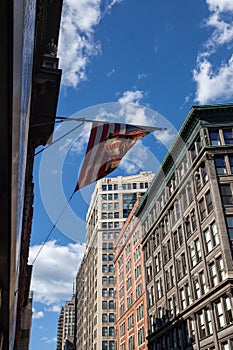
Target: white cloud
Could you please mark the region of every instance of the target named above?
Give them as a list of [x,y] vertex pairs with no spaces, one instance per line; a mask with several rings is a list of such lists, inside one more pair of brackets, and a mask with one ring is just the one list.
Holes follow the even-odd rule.
[[42,311],[36,311],[33,307],[32,312],[33,312],[32,317],[34,319],[40,319],[44,317],[44,312]]
[[139,101],[144,97],[145,93],[143,91],[137,90],[128,90],[124,92],[123,91],[123,96],[118,99],[118,102],[122,104],[127,104],[132,103],[139,104]]
[[176,136],[176,133],[171,129],[167,129],[165,130],[158,130],[153,133],[157,139],[169,149],[173,142]]
[[110,77],[115,73],[115,69],[110,70],[112,71],[107,72],[107,76]]
[[[70,298],[72,294],[72,289],[73,281],[76,275],[78,267],[84,254],[85,245],[80,243],[73,244],[71,243],[66,246],[58,245],[56,241],[50,241],[45,244],[33,266],[32,284],[31,287],[34,293],[34,300],[50,306],[61,302]],[[30,248],[29,260],[33,261],[42,245],[35,245]]]
[[61,309],[61,305],[59,304],[55,304],[50,307],[46,308],[45,307],[45,311],[51,312],[60,313]]
[[199,103],[204,104],[210,101],[216,101],[220,99],[228,99],[232,98],[233,94],[233,54],[230,59],[227,63],[222,65],[217,71],[214,71],[213,68],[208,60],[204,60],[199,64],[198,69],[194,69],[194,79],[197,84],[196,99]]
[[209,38],[204,45],[204,50],[198,54],[197,61],[197,66],[193,71],[193,78],[197,85],[195,100],[200,103],[203,104],[225,99],[229,99],[233,97],[233,90],[232,86],[233,78],[233,54],[228,60],[215,64],[215,69],[211,60],[211,56],[224,45],[227,45],[228,50],[233,43],[233,0],[206,0],[210,12],[210,16],[205,22],[205,26],[213,30]]
[[210,10],[213,11],[229,11],[227,10],[233,11],[233,4],[232,0],[206,0],[206,1],[208,5]]
[[41,340],[48,344],[55,343],[57,342],[57,338],[53,337],[55,338],[42,337],[40,340]]
[[104,9],[101,11],[101,5],[103,8],[103,1],[99,0],[88,0],[90,1],[82,0],[64,0],[63,7],[61,25],[61,30],[59,44],[59,51],[58,55],[60,59],[60,64],[63,71],[62,76],[62,82],[63,86],[69,86],[76,87],[82,81],[87,80],[86,71],[86,67],[92,57],[100,53],[101,51],[101,43],[95,42],[94,33],[95,28],[103,17],[108,13],[114,5],[121,2],[123,0],[112,0],[104,3]]
[[72,141],[73,143],[73,138],[68,138],[64,141],[63,145],[59,146],[58,150],[59,152],[60,153],[67,154],[69,148],[70,148]]
[[144,78],[147,78],[147,74],[143,73],[138,73],[137,76],[138,79],[140,80]]

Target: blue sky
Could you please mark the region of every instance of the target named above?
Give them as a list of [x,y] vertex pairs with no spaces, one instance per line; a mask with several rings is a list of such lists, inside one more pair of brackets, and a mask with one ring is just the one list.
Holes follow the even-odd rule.
[[[141,170],[151,170],[155,172],[192,105],[233,102],[233,4],[232,0],[101,0],[64,0],[63,12],[58,55],[63,73],[57,115],[68,117],[83,117],[148,125],[163,126],[167,128],[166,132],[148,136],[137,144],[112,176],[134,174]],[[57,322],[61,305],[72,296],[72,284],[84,250],[85,238],[85,217],[94,184],[76,194],[56,225],[34,264],[32,286],[34,293],[34,311],[30,350],[45,349],[56,349]],[[90,125],[85,123],[54,146],[52,146],[36,157],[34,173],[35,189],[34,219],[31,243],[30,262],[35,258],[37,253],[68,199],[76,184],[78,173],[85,151]],[[59,125],[54,135],[55,139],[79,124],[75,122],[68,122]]]

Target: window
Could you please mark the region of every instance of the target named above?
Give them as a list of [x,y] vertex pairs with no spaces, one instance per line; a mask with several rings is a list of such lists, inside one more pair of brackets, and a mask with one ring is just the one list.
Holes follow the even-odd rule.
[[107,250],[107,243],[102,243],[102,250]]
[[229,156],[229,161],[231,172],[232,174],[233,172],[233,156]]
[[222,257],[221,256],[216,259],[210,264],[209,265],[210,275],[211,279],[212,287],[214,287],[218,285],[218,283],[222,281],[224,277],[224,266]]
[[114,257],[114,254],[109,254],[108,256],[108,260],[111,261],[113,261]]
[[171,267],[165,272],[166,280],[166,289],[168,290],[172,288],[174,284],[174,270],[173,266],[169,266]]
[[108,336],[108,328],[106,327],[102,327],[102,336]]
[[102,238],[103,240],[107,240],[107,232],[103,232],[102,234]]
[[211,319],[210,310],[206,308],[207,309],[203,309],[198,315],[198,320],[200,332],[200,337],[203,338],[207,336],[208,336],[213,333]]
[[118,190],[118,184],[114,184],[114,190]]
[[107,301],[102,301],[102,309],[107,309]]
[[103,220],[107,219],[107,213],[102,213],[102,218]]
[[195,241],[191,243],[189,247],[190,255],[191,266],[194,267],[201,259],[201,247],[199,239],[196,239]]
[[233,133],[232,129],[225,129],[223,130],[224,140],[226,145],[231,144],[233,144]]
[[102,185],[102,191],[107,191],[107,185]]
[[154,290],[153,285],[150,289],[149,291],[148,289],[148,296],[149,306],[150,308],[153,304],[154,306]]
[[182,288],[180,290],[180,299],[181,309],[184,310],[190,303],[190,289],[188,284],[187,284]]
[[115,317],[114,313],[109,313],[109,322],[115,322]]
[[108,318],[106,313],[102,314],[102,322],[104,322],[104,323],[108,321]]
[[108,350],[108,342],[106,341],[102,341],[102,350]]
[[113,250],[113,242],[109,242],[108,244],[108,248],[109,250]]
[[205,278],[204,271],[201,271],[199,274],[199,278],[201,290],[201,291],[203,295],[206,291],[207,290]]
[[221,144],[220,141],[219,130],[217,129],[212,129],[214,130],[209,130],[210,143],[212,146],[216,146]]
[[205,220],[204,219],[206,216],[206,211],[204,198],[203,198],[199,201],[199,205],[201,220]]
[[102,272],[104,273],[108,272],[108,266],[106,265],[102,265]]
[[109,296],[114,297],[115,293],[114,292],[114,288],[109,288]]
[[111,300],[109,302],[109,309],[113,309],[114,311],[114,302],[115,301]]
[[103,288],[102,291],[102,295],[103,297],[107,297],[108,293],[107,292],[107,288]]
[[120,323],[120,337],[124,336],[125,334],[125,323],[124,321],[121,325]]
[[143,344],[145,340],[144,333],[144,327],[142,327],[138,329],[138,344],[139,346]]
[[108,259],[107,255],[108,254],[102,254],[102,261],[107,261],[107,257]]
[[110,273],[114,272],[114,264],[113,266],[112,264],[108,266],[108,270]]
[[216,312],[218,323],[219,328],[223,328],[225,326],[224,315],[223,306],[221,302],[221,300],[219,300],[216,304]]
[[134,350],[135,349],[134,344],[134,335],[133,335],[129,337],[128,342],[128,350]]
[[103,276],[102,279],[102,284],[108,284],[107,276]]
[[223,175],[227,173],[225,161],[224,156],[217,156],[219,157],[215,157],[215,165],[216,171],[218,175]]
[[155,257],[154,260],[155,258],[155,272],[158,273],[161,269],[161,254],[159,251],[158,253]]
[[206,247],[206,249],[208,253],[218,244],[219,244],[219,240],[216,223],[214,222],[206,229],[205,229],[203,233],[204,235]]
[[210,213],[213,209],[213,205],[210,192],[209,190],[207,193],[206,191],[205,197],[207,208],[207,212]]
[[114,284],[114,276],[109,276],[109,284]]
[[233,216],[226,216],[227,227],[228,233],[230,239],[233,239]]
[[[115,350],[115,341],[111,340],[109,342],[109,350]],[[110,328],[112,328],[111,326]]]
[[138,322],[143,319],[144,315],[144,311],[143,304],[141,304],[137,307],[136,312],[136,318],[137,322]]
[[120,344],[120,350],[126,350],[126,343],[124,342]]
[[187,273],[187,268],[185,254],[184,252],[180,257],[176,259],[176,264],[178,279],[180,279],[186,275]]
[[127,308],[128,310],[131,306],[133,302],[132,296],[132,292],[128,297],[127,295]]
[[139,283],[136,287],[135,292],[136,290],[136,299],[137,299],[141,296],[142,292],[142,283]]
[[233,204],[233,200],[232,191],[230,184],[220,184],[220,189],[221,197],[223,205],[231,205]]

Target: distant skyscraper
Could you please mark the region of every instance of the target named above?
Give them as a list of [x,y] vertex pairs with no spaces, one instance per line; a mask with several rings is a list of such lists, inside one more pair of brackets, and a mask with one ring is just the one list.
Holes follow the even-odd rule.
[[73,296],[71,301],[66,301],[66,304],[62,307],[59,318],[58,323],[57,344],[57,350],[65,350],[69,348],[67,343],[73,344],[74,340],[75,330],[75,296]]
[[152,172],[141,172],[140,174],[131,176],[111,178],[105,178],[98,181],[93,194],[86,219],[86,251],[81,265],[78,272],[76,281],[77,289],[77,349],[82,350],[116,350],[116,328],[115,285],[114,252],[113,248],[114,242],[123,226],[137,199],[138,194],[144,193],[147,189],[153,177]]

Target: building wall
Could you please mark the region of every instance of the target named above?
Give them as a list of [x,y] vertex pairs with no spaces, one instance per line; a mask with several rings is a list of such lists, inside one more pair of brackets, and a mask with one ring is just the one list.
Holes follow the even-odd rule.
[[[115,277],[113,244],[130,212],[137,198],[137,194],[144,193],[147,189],[153,177],[151,173],[144,172],[137,175],[113,178],[106,178],[98,181],[92,197],[86,220],[86,250],[83,262],[77,274],[77,345],[80,349],[91,350],[116,350],[116,332],[115,327],[116,323],[115,300]],[[80,294],[79,287],[83,283],[83,293]],[[79,299],[78,295],[84,295],[83,298]],[[83,327],[79,320],[83,319]],[[83,310],[82,315],[80,310]]]
[[149,349],[231,349],[233,345],[232,285],[233,279],[232,249],[233,227],[233,117],[232,105],[196,107],[191,110],[179,134],[185,147],[180,147],[181,142],[177,139],[170,153],[164,161],[160,170],[154,179],[147,197],[139,209],[138,214],[141,219],[143,230],[143,243],[145,266],[145,271],[151,270],[151,277],[146,279],[148,324],[148,335]]
[[147,328],[146,307],[145,281],[144,276],[142,247],[141,246],[141,227],[138,218],[133,215],[139,203],[140,199],[138,199],[117,239],[115,243],[115,262],[116,276],[116,311],[117,321],[116,325],[117,339],[117,350],[127,350],[138,349],[143,350],[147,348],[146,343]]
[[65,305],[62,307],[59,318],[58,323],[57,345],[57,350],[64,350],[68,345],[67,346],[67,341],[72,344],[74,340],[75,332],[75,296],[73,296],[71,301],[66,301]]

